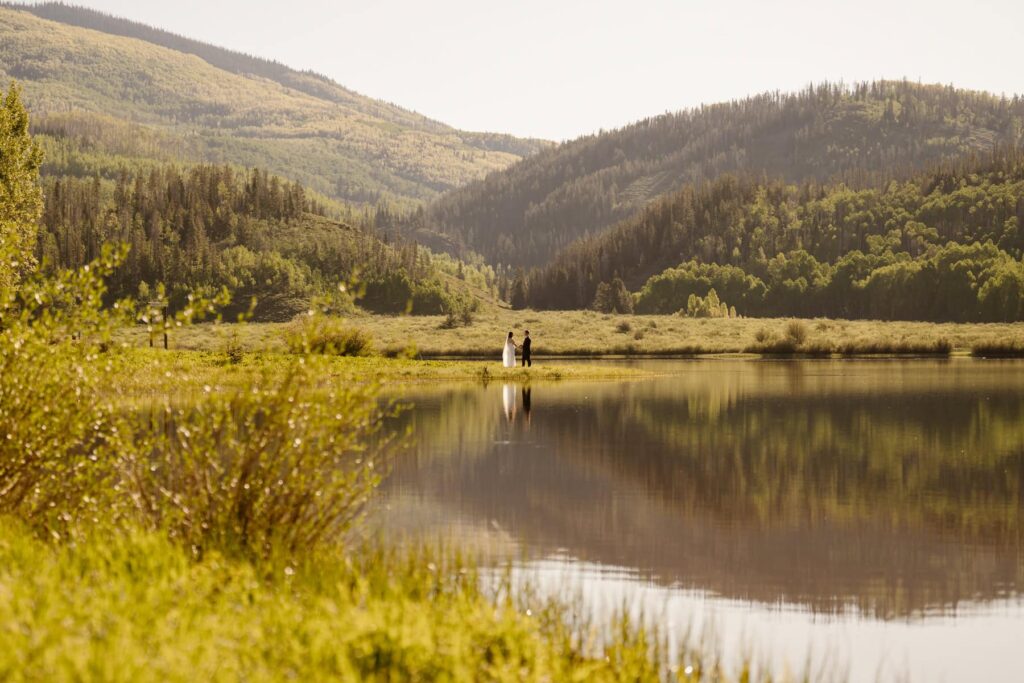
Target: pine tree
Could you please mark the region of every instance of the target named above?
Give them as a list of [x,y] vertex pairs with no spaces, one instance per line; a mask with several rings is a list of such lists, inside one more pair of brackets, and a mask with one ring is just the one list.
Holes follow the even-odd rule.
[[592,307],[599,312],[610,313],[633,313],[632,297],[621,278],[615,277],[609,282],[603,282],[598,285],[594,301]]
[[517,272],[515,279],[511,286],[510,303],[513,309],[519,310],[526,308],[528,293],[525,277],[521,268]]
[[38,171],[42,160],[42,152],[38,144],[33,141],[28,129],[28,115],[21,101],[19,88],[13,81],[6,95],[0,99],[0,295],[17,285],[23,276],[36,266],[34,253],[36,245],[37,222],[42,214],[43,203]]

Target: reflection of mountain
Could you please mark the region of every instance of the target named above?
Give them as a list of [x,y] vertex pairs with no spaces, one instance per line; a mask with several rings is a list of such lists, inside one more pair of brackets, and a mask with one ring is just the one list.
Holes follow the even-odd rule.
[[[496,523],[541,553],[561,548],[580,558],[639,569],[652,577],[748,599],[799,602],[824,611],[851,604],[888,616],[953,605],[967,598],[989,599],[1024,586],[1021,534],[1024,482],[1024,399],[1018,395],[1024,365],[821,363],[707,363],[688,364],[684,376],[631,384],[569,384],[534,387],[531,429],[505,422],[497,388],[452,392],[460,413],[457,442],[438,430],[418,441],[419,458],[400,463],[388,487],[417,494],[462,516]],[[426,402],[432,418],[445,414],[448,396]],[[489,432],[466,439],[467,425],[489,425]]]

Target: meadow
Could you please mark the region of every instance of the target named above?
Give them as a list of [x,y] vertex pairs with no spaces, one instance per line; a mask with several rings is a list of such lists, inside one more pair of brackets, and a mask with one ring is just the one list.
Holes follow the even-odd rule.
[[[526,328],[532,333],[534,357],[595,357],[613,355],[683,355],[741,353],[823,354],[832,353],[852,355],[968,353],[977,348],[992,353],[1000,349],[1011,353],[1024,342],[1024,323],[944,323],[888,321],[773,318],[691,318],[675,315],[636,315],[604,314],[593,311],[515,311],[493,307],[480,311],[470,325],[450,327],[444,316],[385,316],[360,313],[344,318],[344,324],[367,334],[377,355],[423,358],[461,357],[499,360],[504,337],[510,329],[518,342]],[[205,323],[173,331],[171,348],[183,350],[224,351],[285,351],[296,323],[248,323],[243,325]],[[150,340],[144,328],[138,327],[123,332],[117,339],[132,346],[147,346]]]

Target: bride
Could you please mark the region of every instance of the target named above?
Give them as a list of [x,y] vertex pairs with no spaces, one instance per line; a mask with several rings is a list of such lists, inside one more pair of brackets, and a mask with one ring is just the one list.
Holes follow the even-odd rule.
[[505,368],[514,368],[516,365],[516,358],[515,353],[517,346],[513,339],[513,332],[509,331],[506,342],[504,346],[502,361]]

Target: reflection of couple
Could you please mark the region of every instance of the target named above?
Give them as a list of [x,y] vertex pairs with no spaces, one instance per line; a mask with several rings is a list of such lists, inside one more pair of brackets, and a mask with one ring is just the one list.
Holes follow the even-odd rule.
[[[510,384],[503,384],[503,405],[507,419],[511,422],[515,422],[516,412],[516,402],[514,385]],[[528,426],[530,422],[531,402],[531,388],[523,386],[522,391],[522,406],[526,423]]]
[[524,340],[521,346],[517,345],[513,338],[513,332],[509,330],[503,352],[503,366],[506,368],[512,368],[516,366],[516,348],[522,348],[522,363],[523,367],[532,366],[531,353],[531,340],[529,330],[524,330]]

